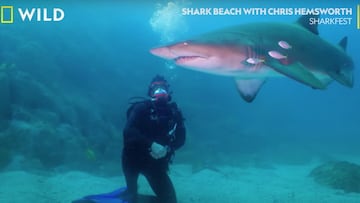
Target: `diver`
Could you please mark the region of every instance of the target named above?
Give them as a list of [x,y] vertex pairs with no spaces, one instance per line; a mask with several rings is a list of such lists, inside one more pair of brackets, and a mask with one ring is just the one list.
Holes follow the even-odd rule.
[[139,201],[140,197],[138,193],[137,181],[140,174],[144,175],[156,196],[154,199],[159,203],[177,203],[175,190],[171,180],[167,173],[175,151],[185,144],[186,132],[184,124],[184,119],[181,112],[175,102],[171,102],[171,93],[169,90],[169,85],[167,81],[164,77],[158,75],[153,78],[148,89],[148,95],[150,98],[143,101],[133,103],[127,111],[127,122],[123,131],[123,139],[122,166],[126,181],[127,189],[121,196],[132,203]]

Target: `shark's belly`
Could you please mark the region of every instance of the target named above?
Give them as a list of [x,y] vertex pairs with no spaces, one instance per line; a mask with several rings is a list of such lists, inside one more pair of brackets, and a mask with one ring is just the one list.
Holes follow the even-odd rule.
[[262,67],[253,68],[249,68],[238,71],[235,71],[228,75],[228,76],[232,76],[241,79],[249,79],[264,78],[281,77],[285,77],[284,75],[280,74],[271,68],[267,66],[260,66]]

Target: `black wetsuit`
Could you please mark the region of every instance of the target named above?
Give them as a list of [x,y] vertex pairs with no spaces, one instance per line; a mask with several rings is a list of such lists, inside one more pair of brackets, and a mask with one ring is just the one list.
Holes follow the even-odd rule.
[[[127,192],[131,198],[131,201],[136,202],[137,194],[137,182],[139,174],[143,174],[146,178],[157,197],[159,203],[177,203],[174,187],[167,173],[169,163],[173,156],[175,151],[183,145],[185,141],[185,128],[182,114],[177,107],[176,103],[157,103],[147,100],[147,101],[135,103],[129,109],[127,113],[128,120],[123,132],[124,140],[124,146],[122,158],[122,164],[127,186]],[[153,142],[169,147],[167,155],[162,158],[157,160],[152,157],[149,150]]]

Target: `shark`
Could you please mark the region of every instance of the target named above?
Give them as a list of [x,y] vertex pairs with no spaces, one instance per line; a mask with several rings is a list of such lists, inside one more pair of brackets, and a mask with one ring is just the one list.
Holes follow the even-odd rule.
[[243,99],[247,102],[252,102],[265,82],[270,78],[283,77],[289,78],[315,89],[325,90],[332,81],[336,81],[345,86],[352,88],[354,83],[353,75],[354,65],[352,58],[346,52],[346,48],[348,39],[345,37],[337,44],[331,44],[319,36],[318,28],[317,24],[310,23],[310,18],[320,18],[316,15],[306,15],[298,18],[298,20],[292,23],[280,22],[255,22],[224,28],[200,35],[191,39],[155,47],[150,49],[150,53],[161,58],[172,61],[178,66],[194,70],[212,74],[227,76],[234,78],[237,89]]

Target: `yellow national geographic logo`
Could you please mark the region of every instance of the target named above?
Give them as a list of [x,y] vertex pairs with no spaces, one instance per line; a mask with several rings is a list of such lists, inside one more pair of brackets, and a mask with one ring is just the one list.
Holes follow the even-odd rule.
[[358,5],[357,6],[357,29],[360,29],[360,4]]
[[0,14],[1,20],[0,22],[3,24],[10,24],[14,22],[14,7],[12,6],[1,6],[0,9],[1,7]]
[[14,6],[5,5],[1,5],[3,6],[0,6],[0,23],[3,24],[10,24],[14,23],[14,18],[15,18],[17,22],[19,20],[23,22],[31,22],[35,21],[40,22],[56,22],[61,21],[65,18],[65,13],[63,9],[59,8],[14,8]]

